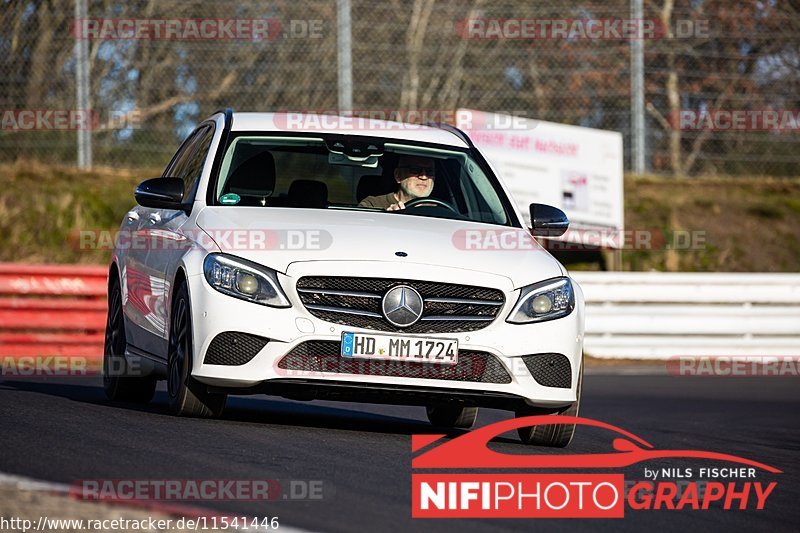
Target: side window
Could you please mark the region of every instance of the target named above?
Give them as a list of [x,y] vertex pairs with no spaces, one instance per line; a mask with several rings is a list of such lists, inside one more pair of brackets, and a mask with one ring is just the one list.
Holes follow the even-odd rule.
[[180,177],[184,180],[184,197],[188,199],[192,194],[191,201],[194,200],[193,194],[194,194],[210,149],[215,129],[211,126],[206,126],[198,132],[198,137],[195,143],[193,143],[194,148],[184,171]]
[[190,195],[194,194],[196,185],[199,179],[212,142],[214,131],[213,126],[203,126],[194,132],[182,147],[163,175],[182,179],[184,183],[184,198],[189,199]]
[[180,177],[180,174],[185,167],[189,156],[198,138],[200,132],[196,130],[186,139],[172,159],[165,170],[163,176],[166,177]]

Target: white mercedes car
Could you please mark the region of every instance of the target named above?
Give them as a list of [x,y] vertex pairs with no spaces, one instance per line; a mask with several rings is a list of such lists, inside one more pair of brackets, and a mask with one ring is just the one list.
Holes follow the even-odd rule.
[[[558,262],[531,237],[562,235],[569,223],[562,211],[539,203],[530,205],[531,228],[527,228],[507,189],[466,134],[450,125],[423,126],[326,116],[234,112],[225,109],[201,123],[179,148],[161,177],[143,181],[134,192],[138,204],[125,215],[111,260],[103,379],[107,396],[114,401],[150,402],[158,379],[166,379],[171,412],[179,415],[220,416],[228,394],[269,394],[299,400],[322,399],[426,406],[431,424],[447,427],[471,428],[480,406],[511,410],[518,416],[547,413],[578,414],[583,367],[584,303],[580,288]],[[520,429],[523,443],[566,447],[575,431],[573,425],[550,425]]]

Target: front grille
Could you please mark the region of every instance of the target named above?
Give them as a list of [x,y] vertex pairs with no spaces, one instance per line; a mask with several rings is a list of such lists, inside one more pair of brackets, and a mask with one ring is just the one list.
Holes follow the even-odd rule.
[[318,373],[349,374],[472,382],[506,384],[511,382],[511,377],[502,364],[492,354],[476,351],[460,350],[458,354],[458,363],[453,365],[404,361],[352,358],[340,356],[340,341],[308,341],[298,345],[280,360],[277,368],[299,372],[296,377],[302,377],[307,373],[311,375]]
[[[440,333],[474,331],[488,326],[496,317],[505,301],[502,291],[489,288],[425,281],[376,278],[326,277],[302,277],[297,284],[298,294],[303,304],[313,316],[329,322],[360,328],[382,331],[413,333]],[[408,327],[403,328],[392,325],[382,315],[381,302],[386,292],[396,285],[408,285],[417,290],[424,300],[424,311],[419,321]]]
[[204,364],[235,366],[246,364],[255,357],[258,353],[268,343],[268,339],[261,337],[244,333],[236,332],[224,332],[217,335],[210,344],[204,358]]
[[561,388],[570,388],[572,379],[571,365],[569,359],[565,356],[561,354],[551,353],[531,355],[522,356],[522,358],[527,368],[536,382],[543,386]]

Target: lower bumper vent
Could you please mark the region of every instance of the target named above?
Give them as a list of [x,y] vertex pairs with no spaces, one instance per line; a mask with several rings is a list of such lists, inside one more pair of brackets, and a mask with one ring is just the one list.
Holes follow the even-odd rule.
[[567,357],[561,354],[551,353],[543,353],[545,354],[527,355],[522,357],[527,368],[536,382],[543,386],[559,388],[571,388],[572,380],[572,374],[570,361]]
[[224,332],[217,335],[210,344],[204,358],[204,364],[235,366],[244,365],[253,359],[264,347],[268,343],[269,339],[254,335],[238,332]]

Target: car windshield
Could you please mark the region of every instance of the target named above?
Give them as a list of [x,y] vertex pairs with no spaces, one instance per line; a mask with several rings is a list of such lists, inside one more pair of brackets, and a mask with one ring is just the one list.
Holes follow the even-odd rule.
[[368,210],[384,212],[399,199],[406,199],[406,209],[389,211],[395,214],[437,217],[512,226],[510,206],[496,180],[488,175],[468,152],[455,149],[409,144],[405,141],[392,142],[388,139],[340,137],[280,137],[247,133],[234,136],[226,149],[214,189],[214,205]]

